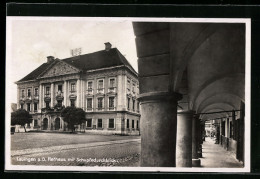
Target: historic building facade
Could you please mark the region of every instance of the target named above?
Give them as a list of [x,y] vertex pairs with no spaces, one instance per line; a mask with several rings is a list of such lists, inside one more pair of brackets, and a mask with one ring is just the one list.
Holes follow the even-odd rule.
[[51,56],[47,57],[47,62],[43,64],[25,77],[17,82],[18,97],[18,108],[23,108],[30,112],[33,117],[33,121],[29,128],[36,130],[47,130],[64,131],[68,130],[67,126],[61,117],[60,112],[64,107],[71,106],[75,106],[83,109],[86,113],[86,122],[79,126],[77,130],[82,130],[95,133],[111,134],[134,135],[140,134],[140,123],[139,104],[137,97],[139,90],[138,74],[132,67],[121,53],[115,48],[111,48],[111,43],[105,43],[105,50],[83,55],[76,56],[61,60]]

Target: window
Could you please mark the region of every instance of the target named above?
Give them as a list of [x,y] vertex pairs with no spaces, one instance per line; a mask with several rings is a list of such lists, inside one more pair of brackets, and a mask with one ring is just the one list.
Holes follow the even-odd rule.
[[127,119],[127,127],[129,130],[129,119]]
[[31,97],[31,89],[28,89],[27,94],[28,97]]
[[98,128],[102,128],[102,119],[98,119]]
[[139,129],[139,121],[137,119],[136,128]]
[[75,100],[70,100],[71,102],[71,107],[75,107]]
[[109,97],[109,108],[114,108],[114,101],[115,97]]
[[49,103],[49,102],[44,103],[46,104],[46,108],[50,108]]
[[31,111],[31,108],[29,107],[31,107],[29,102],[27,105],[27,111]]
[[34,93],[35,97],[36,96],[40,95],[38,93],[38,88],[35,88]]
[[46,87],[46,94],[49,95],[50,93],[50,87]]
[[38,109],[38,104],[36,103],[34,103],[34,111],[37,111]]
[[109,128],[114,128],[114,119],[109,119]]
[[89,82],[88,83],[88,90],[92,90],[93,88],[93,82],[91,81]]
[[58,92],[62,92],[62,85],[58,85]]
[[127,89],[130,90],[130,79],[128,79],[127,82]]
[[75,83],[71,83],[71,92],[75,92],[76,91],[76,87]]
[[103,98],[98,98],[98,108],[100,111],[103,107]]
[[20,108],[23,109],[23,104],[20,104]]
[[128,98],[127,105],[128,111],[130,108],[130,98]]
[[58,100],[57,102],[57,106],[60,107],[62,107],[62,100]]
[[88,128],[92,127],[92,119],[88,119],[86,120],[87,124],[87,127],[90,127]]
[[38,120],[36,118],[34,121],[34,127],[37,127],[38,125]]
[[87,109],[92,109],[92,98],[87,98]]
[[133,93],[135,93],[135,83],[134,85],[133,83],[132,88]]
[[135,111],[135,100],[133,100],[133,111]]
[[135,121],[133,119],[132,121],[132,128],[134,128],[134,125]]
[[98,89],[102,89],[103,87],[103,80],[98,80]]
[[115,79],[113,78],[114,79],[110,79],[109,84],[110,82],[110,88],[114,88],[115,86]]
[[137,102],[137,109],[138,113],[140,109],[140,104],[141,103]]
[[22,98],[26,97],[25,96],[25,93],[24,92],[26,91],[22,90],[21,93]]

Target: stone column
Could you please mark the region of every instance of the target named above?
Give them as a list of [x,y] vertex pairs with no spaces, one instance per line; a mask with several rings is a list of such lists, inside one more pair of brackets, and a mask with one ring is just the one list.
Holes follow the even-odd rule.
[[55,96],[54,91],[54,85],[55,84],[51,83],[51,103],[50,107],[54,107]]
[[228,139],[230,137],[229,132],[230,134],[229,130],[230,132],[229,125],[229,118],[226,118],[226,124],[225,128],[226,130],[225,135]]
[[42,102],[41,105],[42,103],[42,108],[43,108],[47,107],[45,105],[44,97],[45,99],[45,87],[46,86],[42,85],[42,94],[40,94],[42,98]]
[[85,109],[85,81],[83,80],[80,81],[82,82],[81,89],[81,106],[84,111]]
[[200,159],[198,157],[198,135],[199,131],[198,126],[199,120],[196,115],[195,117],[194,115],[192,122],[192,167],[199,167],[200,165]]
[[76,91],[77,96],[76,101],[76,107],[80,107],[80,81],[78,78],[76,85],[76,89],[77,93]]
[[197,122],[198,128],[198,142],[197,140],[198,144],[198,157],[201,158],[202,158],[202,127],[200,118],[198,124]]
[[42,84],[40,84],[39,89],[39,94],[38,92],[39,96],[39,104],[38,111],[41,111],[42,106],[43,96]]
[[65,79],[64,84],[64,93],[63,91],[64,99],[63,104],[66,108],[67,104],[67,89],[68,91],[67,86],[67,82]]
[[193,113],[195,112],[188,110],[190,111],[182,111],[177,113],[177,130],[176,149],[176,167],[192,167],[192,135],[191,137],[192,131],[192,123]]
[[175,167],[175,156],[176,142],[176,138],[177,106],[177,102],[181,97],[181,95],[177,93],[170,93],[164,92],[158,93],[145,93],[140,95],[139,99],[141,103],[141,107],[142,113],[140,121],[141,121],[141,129],[142,133],[141,138],[141,166],[146,167],[150,166],[153,167]]
[[219,142],[220,140],[219,144],[222,145],[222,132],[223,134],[222,127],[222,119],[220,119],[220,126],[219,124],[220,128],[220,137]]

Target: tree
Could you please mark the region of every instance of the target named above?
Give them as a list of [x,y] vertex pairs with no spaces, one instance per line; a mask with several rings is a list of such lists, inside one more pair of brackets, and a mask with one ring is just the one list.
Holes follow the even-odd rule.
[[19,109],[16,111],[11,113],[11,125],[19,125],[24,126],[25,132],[26,132],[25,124],[33,122],[32,121],[32,117],[29,113],[29,112],[23,109]]
[[81,124],[86,121],[85,117],[85,113],[83,109],[70,106],[65,108],[61,111],[61,116],[66,123],[67,121],[68,127],[68,128],[72,130],[73,133],[75,130],[75,129],[74,125],[78,125]]

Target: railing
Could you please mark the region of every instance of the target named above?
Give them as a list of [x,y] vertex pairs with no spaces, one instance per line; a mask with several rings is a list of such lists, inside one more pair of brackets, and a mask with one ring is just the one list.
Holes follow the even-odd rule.
[[86,111],[93,111],[93,108],[86,108]]
[[50,112],[54,112],[54,108],[42,108],[41,111],[43,113]]
[[20,99],[21,100],[25,101],[23,100],[25,100],[25,96],[21,96]]
[[34,95],[34,99],[37,100],[39,100],[39,95]]
[[104,88],[98,88],[97,91],[97,93],[104,93]]
[[115,109],[115,107],[109,107],[110,112],[111,111],[114,111]]
[[104,111],[104,108],[97,108],[97,111]]
[[42,113],[55,112],[60,112],[63,108],[64,110],[65,106],[58,106],[56,105],[52,108],[48,107],[50,108],[42,108],[41,111]]
[[43,96],[47,97],[51,97],[51,95],[52,94],[48,93]]
[[88,89],[87,90],[87,94],[89,95],[93,95],[93,90],[94,89],[90,88]]
[[57,92],[56,95],[57,96],[59,97],[63,97],[63,92]]
[[115,93],[116,91],[116,87],[110,87],[108,88],[108,92],[112,93],[110,92]]

